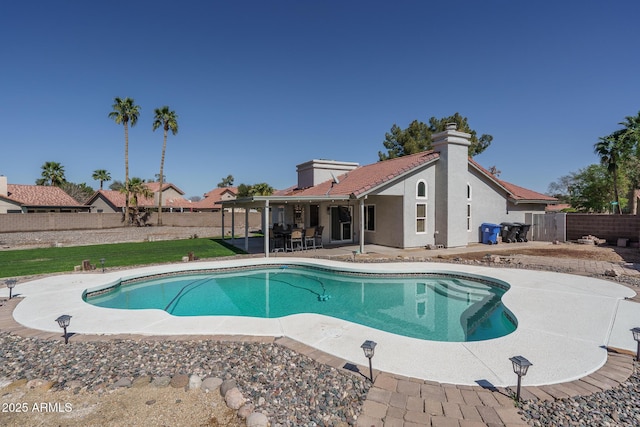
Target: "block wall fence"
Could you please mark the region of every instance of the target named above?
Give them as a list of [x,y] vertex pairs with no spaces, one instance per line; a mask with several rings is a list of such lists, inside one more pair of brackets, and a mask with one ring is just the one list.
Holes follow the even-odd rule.
[[[123,227],[121,213],[30,213],[28,214],[6,214],[0,215],[0,233],[15,232],[46,231],[81,230],[102,229]],[[173,213],[163,213],[162,218],[164,226],[187,227],[214,227],[219,229],[222,225],[222,216],[220,212],[199,212]],[[249,212],[249,229],[261,229],[261,212]],[[235,230],[245,229],[245,213],[235,213]],[[231,231],[232,214],[228,212],[225,215],[225,231]],[[155,226],[157,219],[156,214],[152,213],[148,224]]]
[[566,217],[566,225],[567,241],[576,240],[586,235],[592,235],[602,239],[606,239],[609,244],[616,245],[618,238],[625,238],[632,242],[638,242],[640,237],[640,216],[634,215],[585,214],[572,213],[568,213]]
[[[0,215],[0,233],[16,232],[78,230],[118,228],[123,226],[121,213],[32,213],[30,214],[6,214]],[[640,238],[640,216],[626,215],[587,214],[569,213],[566,217],[566,237],[569,241],[578,239],[586,235],[593,235],[599,238],[605,239],[611,244],[616,244],[618,238],[626,238],[633,242],[638,242]],[[220,228],[222,224],[222,216],[220,212],[190,212],[186,213],[163,213],[163,222],[165,226],[186,227],[211,227]],[[249,212],[249,228],[253,230],[261,229],[261,212]],[[235,213],[235,224],[236,230],[244,229],[245,219],[245,213]],[[230,232],[232,222],[231,213],[225,213],[225,231]],[[148,223],[153,226],[156,221],[156,214],[152,213]]]

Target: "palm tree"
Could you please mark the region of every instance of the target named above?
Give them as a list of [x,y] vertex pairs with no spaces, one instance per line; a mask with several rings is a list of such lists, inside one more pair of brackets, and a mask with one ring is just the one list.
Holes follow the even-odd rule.
[[640,171],[638,168],[638,158],[640,154],[640,112],[635,116],[626,116],[624,122],[618,123],[625,127],[621,131],[625,149],[628,154],[624,160],[623,169],[630,180],[631,186],[630,193],[631,213],[636,216],[638,212],[638,198],[640,195]]
[[600,137],[598,142],[594,146],[594,151],[600,158],[601,164],[607,167],[607,171],[612,175],[613,180],[615,203],[617,208],[618,214],[622,213],[621,207],[619,202],[618,185],[618,170],[621,159],[625,156],[625,152],[621,136],[621,132],[616,132],[606,137]]
[[162,150],[159,177],[158,214],[157,225],[162,225],[162,221],[161,217],[162,213],[162,190],[164,174],[163,173],[165,157],[167,138],[169,129],[174,136],[178,131],[178,123],[177,121],[178,117],[174,111],[170,110],[168,106],[164,106],[161,108],[156,108],[153,125],[153,131],[162,126],[164,133],[163,145]]
[[[129,185],[122,188],[120,192],[125,194],[131,200],[127,200],[127,212],[129,216],[129,222],[133,224],[141,225],[139,218],[139,196],[145,198],[149,198],[153,197],[153,193],[147,186],[143,179],[136,177],[132,177],[129,181]],[[131,207],[128,207],[130,203]]]
[[64,174],[64,167],[60,163],[48,161],[43,164],[41,168],[42,170],[41,179],[36,180],[36,184],[38,185],[59,186],[66,181]]
[[93,172],[92,178],[100,182],[100,190],[104,189],[103,188],[103,182],[111,180],[111,176],[109,172],[106,170],[102,169],[98,169]]
[[126,211],[128,211],[129,203],[129,193],[128,189],[129,185],[129,170],[128,147],[129,143],[128,138],[128,126],[130,122],[132,127],[137,123],[140,112],[140,107],[136,105],[133,99],[128,97],[123,99],[116,97],[114,99],[114,104],[112,105],[113,111],[109,113],[108,117],[114,120],[118,124],[123,124],[125,137],[125,194],[127,194],[126,201]]

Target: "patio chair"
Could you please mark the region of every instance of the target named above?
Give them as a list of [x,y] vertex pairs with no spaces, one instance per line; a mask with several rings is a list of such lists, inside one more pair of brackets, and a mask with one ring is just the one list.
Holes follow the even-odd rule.
[[298,229],[292,230],[290,238],[288,243],[289,245],[286,250],[292,252],[297,250],[301,250],[304,248],[304,244],[302,230]]
[[273,252],[278,252],[285,251],[284,239],[283,235],[275,235],[272,229],[269,229],[269,240],[272,253]]
[[316,249],[315,240],[316,227],[312,227],[305,229],[304,236],[304,245],[306,249],[313,247],[313,249]]
[[322,235],[324,227],[325,226],[317,226],[315,229],[315,233],[314,237],[315,241],[314,244],[314,248],[323,248]]

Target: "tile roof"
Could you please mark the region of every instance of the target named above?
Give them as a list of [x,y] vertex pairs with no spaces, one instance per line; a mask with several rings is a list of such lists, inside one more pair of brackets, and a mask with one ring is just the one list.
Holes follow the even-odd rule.
[[197,202],[192,203],[192,208],[197,209],[211,209],[215,208],[220,209],[222,206],[217,203],[222,200],[223,196],[228,193],[233,196],[234,199],[237,195],[237,187],[222,187],[220,188],[216,188],[204,194],[204,198]]
[[[379,162],[359,167],[355,169],[337,177],[337,182],[329,180],[308,188],[300,189],[293,187],[275,192],[273,196],[311,197],[316,196],[359,196],[399,177],[406,173],[433,162],[439,159],[439,153],[431,150]],[[530,201],[539,201],[553,203],[558,199],[510,183],[497,178],[471,158],[469,158],[469,163],[478,169],[488,178],[507,191],[510,197],[517,202]]]
[[288,191],[284,191],[278,195],[303,197],[308,196],[348,196],[352,194],[357,196],[386,183],[389,182],[405,173],[432,162],[439,158],[439,153],[432,151],[426,151],[410,155],[404,156],[359,167],[355,169],[337,177],[337,182],[329,180],[309,188],[303,189],[292,189]]
[[[85,203],[90,205],[100,196],[113,206],[116,208],[123,208],[126,204],[126,198],[125,194],[114,190],[99,190]],[[193,204],[192,202],[183,198],[166,198],[164,195],[162,203],[163,207],[188,208],[192,208]],[[157,205],[153,197],[147,198],[138,196],[138,207],[156,207]]]
[[76,206],[83,206],[60,188],[55,186],[24,185],[20,184],[7,184],[8,195],[7,199],[17,202],[24,206],[61,206],[65,207]]
[[[149,188],[149,189],[155,193],[159,191],[160,186],[160,182],[148,182],[144,184]],[[173,184],[164,182],[163,185],[163,191],[166,191],[168,188],[172,188],[180,194],[183,195],[186,193]]]
[[517,201],[544,201],[552,203],[557,202],[556,198],[521,187],[498,178],[471,158],[469,158],[469,163],[471,164],[480,171],[487,177],[502,187],[510,193],[511,198]]

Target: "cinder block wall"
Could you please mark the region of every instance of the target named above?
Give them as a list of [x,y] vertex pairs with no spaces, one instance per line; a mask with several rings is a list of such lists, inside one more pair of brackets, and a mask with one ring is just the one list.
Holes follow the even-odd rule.
[[638,242],[640,235],[640,216],[630,215],[583,214],[573,213],[569,213],[566,218],[567,228],[567,240],[576,240],[586,235],[592,235],[606,240],[611,244],[616,244],[618,238],[626,238],[633,242]]
[[[30,213],[28,214],[6,214],[0,215],[0,233],[11,232],[44,231],[80,230],[116,228],[123,226],[121,213]],[[190,213],[163,213],[162,218],[164,226],[189,227],[222,227],[222,217],[220,212],[202,212]],[[257,212],[249,212],[249,229],[256,229],[261,228],[261,214]],[[237,229],[244,228],[245,220],[245,213],[235,213],[235,225]],[[225,229],[230,231],[232,222],[231,213],[225,213]],[[156,214],[152,214],[148,224],[155,225],[157,221]]]

